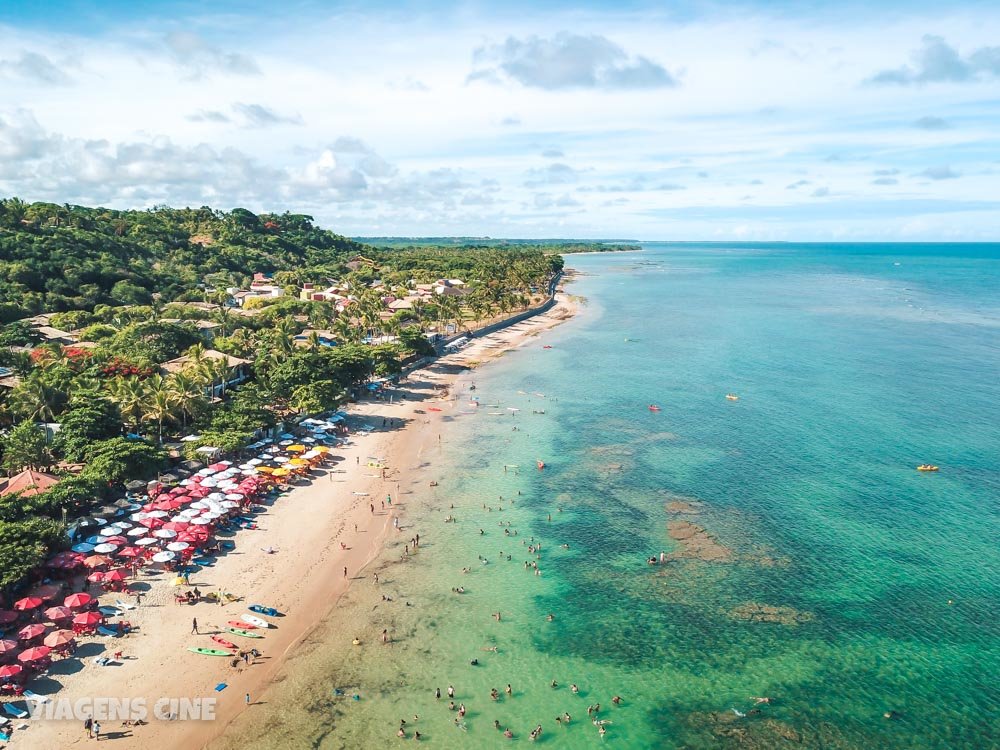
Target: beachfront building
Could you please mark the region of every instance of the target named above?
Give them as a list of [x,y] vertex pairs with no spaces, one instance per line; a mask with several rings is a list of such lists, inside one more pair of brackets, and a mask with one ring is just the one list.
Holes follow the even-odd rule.
[[[226,361],[227,373],[225,379],[220,379],[206,387],[206,395],[213,399],[221,397],[227,389],[239,385],[248,380],[251,374],[250,367],[251,361],[210,349],[206,349],[202,356],[206,359]],[[196,363],[191,357],[185,355],[163,363],[159,368],[167,374],[182,372]]]
[[0,497],[5,497],[9,495],[19,494],[23,497],[28,497],[38,495],[57,483],[59,478],[50,474],[30,469],[26,469],[17,474],[0,482]]

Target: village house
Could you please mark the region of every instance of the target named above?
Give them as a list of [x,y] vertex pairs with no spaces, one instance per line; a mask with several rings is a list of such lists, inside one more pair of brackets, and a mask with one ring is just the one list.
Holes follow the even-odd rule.
[[0,498],[19,493],[23,497],[28,497],[40,494],[60,481],[56,476],[31,469],[27,469],[7,479],[0,480]]

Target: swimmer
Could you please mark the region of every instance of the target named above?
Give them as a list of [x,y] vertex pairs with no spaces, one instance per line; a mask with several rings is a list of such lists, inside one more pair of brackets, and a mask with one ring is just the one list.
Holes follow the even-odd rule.
[[577,694],[579,691],[578,686],[575,684],[571,684],[570,688],[572,693]]
[[599,735],[603,738],[606,733],[606,729],[603,725],[599,727]]
[[512,688],[511,684],[508,683],[505,688],[505,692],[508,696],[512,696]]
[[514,735],[513,734],[509,728],[505,728],[504,732],[503,733],[505,738],[510,739],[512,739]]
[[500,724],[499,720],[494,720],[494,726],[497,731],[501,730],[500,729]]
[[761,697],[751,696],[751,700],[753,700],[757,705],[762,704],[770,704],[772,699],[769,697]]
[[571,720],[571,715],[567,713],[564,713],[563,717],[563,721],[565,724],[569,724]]
[[612,703],[615,705],[620,705],[622,701],[622,700],[621,696],[617,695],[615,695],[612,699]]
[[550,684],[550,687],[554,689],[558,688],[558,684],[556,680],[552,680]]
[[496,646],[492,646],[490,647],[485,647],[481,650],[488,652],[498,653],[498,647]]

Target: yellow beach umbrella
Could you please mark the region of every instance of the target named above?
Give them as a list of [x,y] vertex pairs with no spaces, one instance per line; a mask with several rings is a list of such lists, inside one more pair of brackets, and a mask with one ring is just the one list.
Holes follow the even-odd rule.
[[322,446],[317,446],[312,449],[320,453],[327,453],[331,451],[331,448],[327,446],[324,446],[320,445]]
[[263,466],[259,466],[255,468],[258,473],[267,474],[273,474],[275,470],[271,467]]
[[291,452],[304,452],[306,449],[305,445],[297,444],[288,446],[287,445],[286,451]]
[[290,459],[286,465],[299,466],[308,466],[309,464],[308,460],[301,458],[294,458]]
[[291,473],[289,469],[283,467],[281,468],[275,469],[271,472],[272,476],[279,477],[286,476]]

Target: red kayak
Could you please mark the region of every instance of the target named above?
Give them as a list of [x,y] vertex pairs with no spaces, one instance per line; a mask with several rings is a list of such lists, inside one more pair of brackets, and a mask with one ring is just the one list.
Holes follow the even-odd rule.
[[550,345],[547,345],[543,346],[543,349],[550,349],[554,348]]
[[439,412],[443,411],[442,410],[442,409],[435,407],[428,407],[428,411]]
[[214,635],[210,637],[214,642],[232,650],[238,650],[237,646],[231,642],[217,635]]
[[241,620],[237,621],[227,621],[227,624],[232,627],[242,629],[248,630],[252,630],[257,628],[257,626],[250,623]]

